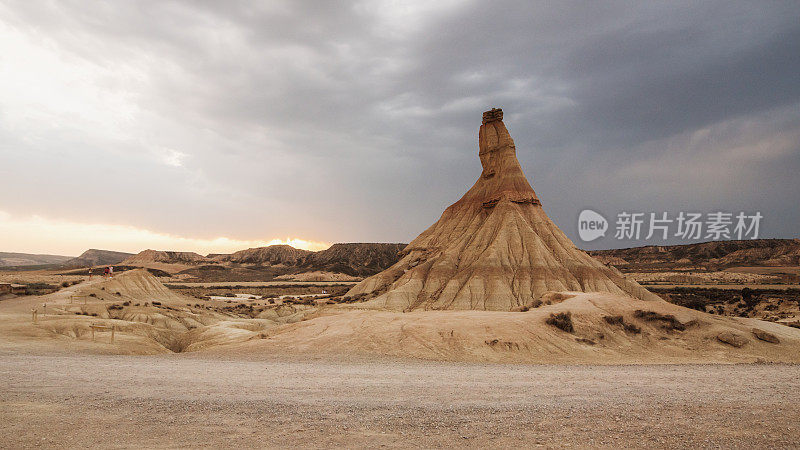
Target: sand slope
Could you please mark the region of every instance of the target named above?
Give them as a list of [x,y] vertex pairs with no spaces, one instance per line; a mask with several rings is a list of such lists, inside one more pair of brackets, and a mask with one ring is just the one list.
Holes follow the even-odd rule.
[[[133,270],[107,281],[97,278],[43,297],[21,297],[0,302],[0,350],[20,352],[76,352],[126,354],[145,354],[200,351],[219,355],[257,359],[277,356],[326,358],[385,357],[456,361],[534,363],[653,363],[778,361],[800,363],[800,330],[760,320],[711,315],[660,301],[645,301],[609,293],[547,292],[540,297],[548,304],[523,312],[471,311],[416,311],[408,313],[362,309],[363,304],[314,306],[298,305],[272,305],[247,316],[242,311],[211,307],[209,303],[170,291],[146,270]],[[575,331],[568,333],[545,322],[553,313],[570,312]],[[91,341],[91,324],[116,327],[116,338],[113,344],[107,331]],[[33,307],[41,313],[37,323],[30,323]]]
[[[524,312],[460,311],[417,311],[407,313],[339,308],[328,309],[305,321],[268,330],[267,339],[241,344],[225,350],[228,354],[247,354],[363,355],[457,361],[478,361],[532,363],[652,363],[777,361],[800,362],[800,330],[768,322],[710,315],[660,301],[644,301],[611,294],[575,292],[561,296],[575,295],[558,303]],[[545,323],[550,314],[566,311],[572,314],[575,332],[568,333]],[[673,316],[686,330],[670,330],[668,321],[637,318],[637,310]],[[622,316],[624,321],[641,329],[640,333],[626,331],[622,325],[607,323],[605,316]],[[742,338],[744,346],[736,348],[717,339],[724,332]],[[752,329],[768,332],[778,338],[781,343],[773,344],[756,338]]]
[[[139,269],[125,272],[110,279],[96,278],[49,295],[38,297],[23,297],[0,302],[0,348],[27,348],[33,351],[72,351],[123,354],[149,354],[191,351],[253,339],[266,329],[300,320],[310,311],[303,305],[281,305],[263,312],[257,317],[249,317],[233,311],[226,311],[201,305],[199,300],[170,291],[155,277],[145,270]],[[95,341],[91,340],[91,325],[115,327],[115,343],[110,343],[110,331],[97,332]],[[31,312],[34,308],[38,313],[38,320],[33,324]]]

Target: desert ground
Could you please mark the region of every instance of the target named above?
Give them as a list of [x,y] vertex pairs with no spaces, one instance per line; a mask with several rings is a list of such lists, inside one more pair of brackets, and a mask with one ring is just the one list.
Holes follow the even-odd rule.
[[350,360],[232,358],[199,354],[132,356],[69,354],[23,354],[5,351],[0,355],[2,380],[0,415],[5,431],[0,438],[1,447],[91,447],[121,448],[342,446],[355,447],[531,447],[794,448],[800,431],[800,410],[796,406],[800,389],[800,368],[795,365],[532,365],[457,363],[382,359]]
[[[120,448],[341,446],[360,447],[528,446],[537,447],[797,447],[800,379],[800,329],[747,317],[714,315],[668,303],[625,298],[606,293],[547,293],[547,303],[527,311],[434,311],[402,312],[368,309],[357,303],[336,303],[329,297],[304,297],[323,288],[346,290],[350,284],[266,282],[164,283],[143,270],[131,270],[111,279],[61,276],[53,272],[7,275],[17,281],[53,283],[59,290],[49,294],[12,297],[0,301],[0,418],[6,431],[0,437],[0,447],[99,447]],[[551,313],[571,311],[575,331],[566,332],[545,323]],[[722,332],[744,339],[739,348],[720,340]],[[108,330],[89,331],[92,324],[117,327],[113,344]],[[236,293],[264,294],[260,300],[235,297]],[[760,340],[753,330],[759,330],[778,343]],[[658,315],[636,316],[643,309]]]

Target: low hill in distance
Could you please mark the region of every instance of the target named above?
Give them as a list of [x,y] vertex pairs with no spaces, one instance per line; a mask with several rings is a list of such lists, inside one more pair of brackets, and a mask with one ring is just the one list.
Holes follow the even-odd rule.
[[73,258],[74,257],[68,256],[41,254],[35,254],[8,252],[0,252],[0,267],[15,266],[28,266],[41,265],[60,264]]
[[88,267],[103,265],[115,265],[134,255],[130,253],[107,250],[93,249],[89,249],[76,258],[70,259],[63,263],[63,266],[67,268]]
[[620,249],[589,251],[589,254],[607,264],[612,265],[623,271],[634,271],[676,269],[681,268],[715,270],[735,266],[800,266],[800,239],[758,239],[749,240],[714,241],[694,244],[667,246],[648,246]]
[[328,249],[312,253],[299,265],[303,272],[319,271],[326,272],[341,273],[352,276],[368,276],[378,273],[392,265],[399,260],[399,253],[408,245],[401,243],[341,243],[333,245]]
[[215,262],[203,256],[193,252],[165,251],[148,249],[141,252],[126,259],[120,263],[122,265],[152,269],[156,269],[173,274],[192,268],[207,264],[215,264]]
[[243,250],[230,254],[216,254],[206,256],[216,261],[243,264],[278,265],[295,265],[300,262],[313,253],[307,250],[297,249],[289,245],[272,245],[272,246],[253,248]]
[[378,273],[396,262],[399,258],[398,254],[408,244],[398,243],[338,243],[325,250],[315,252],[295,248],[288,245],[276,245],[247,249],[228,254],[211,254],[204,256],[191,252],[182,252],[147,250],[131,256],[116,264],[162,270],[190,281],[216,282],[221,281],[269,281],[279,277],[284,280],[311,281],[346,281],[355,280]]
[[121,264],[132,265],[154,263],[181,264],[195,264],[210,263],[211,260],[203,256],[193,252],[163,251],[147,249],[124,260]]

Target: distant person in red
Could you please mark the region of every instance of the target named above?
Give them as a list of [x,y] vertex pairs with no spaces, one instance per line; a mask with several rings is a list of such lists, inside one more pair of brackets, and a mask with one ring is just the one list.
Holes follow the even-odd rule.
[[104,270],[104,277],[108,277],[109,273],[109,269],[107,266]]

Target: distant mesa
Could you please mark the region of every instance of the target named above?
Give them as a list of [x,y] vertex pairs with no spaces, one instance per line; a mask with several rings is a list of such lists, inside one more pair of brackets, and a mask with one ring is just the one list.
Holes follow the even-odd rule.
[[107,250],[89,249],[76,258],[73,258],[63,263],[64,268],[90,267],[104,265],[115,265],[134,255],[132,253],[120,252]]
[[661,300],[635,282],[627,280],[619,271],[600,262],[581,250],[549,219],[517,160],[515,144],[504,124],[502,109],[494,108],[485,112],[479,131],[479,156],[483,170],[472,188],[458,201],[446,209],[439,220],[410,243],[401,254],[401,259],[389,268],[360,282],[349,291],[345,296],[370,299],[369,303],[378,308],[403,311],[420,310],[488,310],[507,311],[532,304],[550,291],[606,292],[648,300]]
[[389,267],[399,259],[398,253],[407,245],[399,243],[338,243],[325,250],[314,252],[295,248],[288,245],[274,245],[243,250],[228,254],[211,254],[204,256],[191,252],[147,250],[128,257],[117,263],[122,266],[143,267],[161,270],[194,278],[227,278],[238,281],[263,281],[279,276],[283,279],[289,279],[292,274],[310,273],[311,275],[296,278],[310,280],[322,277],[334,280],[347,280],[358,279],[375,274]]
[[398,253],[407,245],[399,243],[338,243],[325,250],[315,252],[307,257],[299,266],[303,271],[322,271],[346,274],[352,276],[366,276],[373,275],[387,268],[399,260]]
[[591,255],[605,263],[629,269],[650,269],[654,268],[667,269],[702,267],[707,268],[725,268],[735,266],[795,266],[800,265],[800,239],[760,239],[752,240],[716,241],[692,244],[665,246],[648,246],[619,249],[589,251]]
[[211,260],[203,256],[193,252],[165,251],[154,250],[148,249],[127,258],[121,262],[121,264],[134,266],[152,263],[179,264],[195,264],[212,262]]
[[33,266],[56,265],[60,264],[74,258],[70,256],[39,254],[34,254],[10,252],[0,252],[0,267],[14,267]]
[[325,250],[315,252],[304,250],[296,249],[288,245],[275,245],[239,251],[229,255],[213,255],[213,260],[218,262],[244,265],[281,266],[294,269],[293,273],[318,272],[338,273],[358,277],[373,275],[385,269],[393,264],[399,259],[398,252],[404,248],[407,244],[391,243],[337,243]]
[[281,265],[295,265],[313,252],[307,250],[297,249],[289,245],[275,245],[248,249],[235,252],[231,254],[226,254],[208,255],[209,258],[215,261],[236,263],[241,264],[258,264]]

